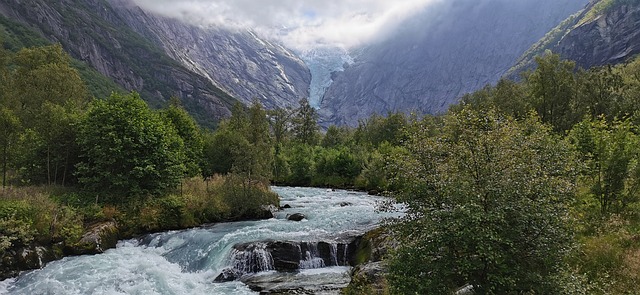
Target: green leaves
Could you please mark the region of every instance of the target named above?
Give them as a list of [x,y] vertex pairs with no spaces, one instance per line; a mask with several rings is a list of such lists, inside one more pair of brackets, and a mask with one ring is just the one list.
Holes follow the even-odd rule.
[[581,181],[583,185],[589,186],[589,192],[588,197],[594,199],[598,204],[600,213],[604,215],[613,213],[620,214],[632,203],[638,201],[639,197],[637,184],[639,180],[636,175],[639,158],[638,146],[640,142],[629,120],[608,122],[603,118],[594,121],[585,120],[575,126],[570,133],[570,138],[584,164]]
[[[565,222],[574,188],[568,162],[570,149],[533,116],[519,122],[491,111],[482,112],[464,108],[445,117],[442,133],[431,136],[415,130],[406,146],[409,151],[402,160],[397,181],[403,184],[396,196],[409,205],[409,215],[397,227],[404,243],[392,261],[390,280],[396,291],[403,294],[416,292],[420,294],[447,293],[468,283],[473,285],[476,291],[483,294],[501,294],[517,292],[553,293],[556,287],[552,278],[570,242],[569,230]],[[418,287],[409,282],[421,282]]]
[[90,191],[101,196],[114,196],[109,202],[117,202],[135,197],[160,194],[168,189],[175,187],[185,172],[183,142],[172,127],[164,123],[158,114],[152,112],[136,93],[125,95],[114,94],[106,100],[98,100],[93,103],[81,124],[78,142],[82,152],[77,174],[82,185]]

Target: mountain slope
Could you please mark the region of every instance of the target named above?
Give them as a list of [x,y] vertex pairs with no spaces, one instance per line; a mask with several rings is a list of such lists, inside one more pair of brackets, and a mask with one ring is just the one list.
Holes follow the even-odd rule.
[[324,125],[333,124],[356,125],[358,120],[374,113],[385,113],[389,111],[416,111],[420,113],[436,113],[444,111],[462,95],[480,88],[487,84],[496,82],[515,62],[522,53],[547,32],[568,16],[583,7],[587,1],[527,0],[518,1],[506,0],[453,0],[438,2],[404,23],[401,30],[385,40],[368,46],[355,53],[354,64],[337,74],[333,83],[324,95],[320,111]]
[[534,63],[534,57],[548,50],[559,54],[564,58],[574,60],[580,66],[584,68],[624,62],[640,52],[640,0],[594,0],[583,10],[567,19],[559,26],[550,32],[521,57],[517,64],[510,72],[511,77],[522,71],[531,68]]
[[143,10],[128,0],[108,0],[116,12],[132,30],[145,37],[163,50],[169,56],[185,67],[207,79],[245,104],[249,104],[256,97],[268,108],[296,106],[300,98],[308,96],[311,76],[304,62],[284,47],[261,38],[251,31],[194,26],[181,21],[167,18]]
[[185,106],[202,125],[213,126],[218,119],[229,115],[229,108],[236,100],[204,78],[191,71],[166,55],[163,50],[129,28],[107,2],[100,0],[67,0],[53,1],[35,0],[29,1],[9,0],[0,2],[0,14],[8,18],[21,23],[38,32],[52,42],[59,42],[74,57],[85,62],[104,75],[110,78],[124,89],[139,91],[152,107],[161,107],[173,95],[181,98]]

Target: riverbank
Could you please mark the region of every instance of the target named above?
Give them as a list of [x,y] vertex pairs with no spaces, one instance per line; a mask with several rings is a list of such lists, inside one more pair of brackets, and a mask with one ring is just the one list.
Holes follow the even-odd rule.
[[160,197],[148,198],[136,203],[115,205],[105,204],[83,204],[78,193],[61,188],[51,187],[37,187],[9,188],[0,191],[0,280],[16,276],[23,271],[41,268],[48,263],[69,256],[101,253],[116,246],[116,241],[159,232],[193,228],[207,224],[224,222],[265,219],[272,218],[272,211],[279,207],[278,196],[267,187],[254,184],[246,186],[220,177],[208,180],[192,179],[183,181],[180,192]]

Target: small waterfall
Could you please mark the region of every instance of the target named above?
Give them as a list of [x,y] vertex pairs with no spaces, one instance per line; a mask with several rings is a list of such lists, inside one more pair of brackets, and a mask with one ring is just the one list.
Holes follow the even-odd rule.
[[332,264],[333,265],[337,266],[340,265],[338,261],[338,244],[336,243],[331,243],[330,245],[330,249]]
[[321,258],[318,249],[318,243],[309,243],[305,252],[305,260],[301,260],[299,265],[301,269],[313,269],[322,268],[326,266],[323,258]]
[[348,245],[344,245],[343,250],[343,260],[342,265],[349,265],[348,252]]
[[263,243],[257,243],[243,250],[232,250],[230,262],[232,268],[244,273],[253,273],[274,270],[273,262],[273,258],[270,252],[266,249],[267,245]]

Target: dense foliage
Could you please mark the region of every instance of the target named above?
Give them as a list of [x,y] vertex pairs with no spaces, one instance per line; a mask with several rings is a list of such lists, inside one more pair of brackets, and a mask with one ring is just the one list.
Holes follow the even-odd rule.
[[399,228],[401,238],[405,241],[390,266],[391,272],[390,281],[396,291],[402,294],[445,294],[469,283],[481,294],[501,294],[534,292],[538,294],[559,293],[559,284],[551,279],[561,265],[563,256],[569,250],[570,232],[566,223],[574,183],[570,166],[570,149],[533,116],[520,122],[489,111],[476,111],[465,109],[446,116],[442,125],[430,127],[441,130],[436,136],[426,136],[421,132],[414,134],[406,145],[409,153],[397,163],[403,165],[397,178],[406,185],[398,191],[399,200],[406,202],[410,210]]
[[576,69],[573,62],[561,60],[557,55],[547,54],[536,59],[538,67],[525,75],[520,84],[505,80],[466,96],[445,115],[435,119],[427,118],[406,129],[409,139],[401,148],[406,150],[386,168],[394,171],[393,194],[409,206],[409,214],[391,226],[402,243],[389,260],[389,281],[392,292],[400,294],[447,294],[469,285],[477,294],[634,294],[638,276],[640,247],[639,182],[640,147],[638,143],[638,93],[640,60],[616,67],[610,66],[586,70]]
[[[207,148],[215,145],[215,137],[208,136],[185,110],[178,99],[172,99],[164,109],[152,110],[137,93],[124,94],[114,93],[105,98],[91,100],[83,80],[60,45],[22,48],[15,53],[0,49],[0,156],[3,179],[0,201],[0,260],[23,247],[55,245],[56,250],[75,246],[86,227],[98,222],[116,219],[123,238],[142,232],[182,228],[216,221],[266,217],[266,205],[278,205],[278,198],[269,188],[271,143],[266,112],[257,104],[234,125],[232,136],[244,135],[242,148],[232,150],[236,154],[228,171],[216,170],[220,165],[215,158],[207,157]],[[212,172],[231,174],[220,176]]]
[[219,123],[217,130],[202,130],[175,98],[160,110],[151,110],[136,93],[116,94],[91,102],[81,77],[59,45],[23,49],[14,54],[0,49],[0,158],[4,185],[0,200],[0,256],[10,249],[37,243],[74,243],[91,222],[116,219],[125,234],[196,226],[203,223],[256,217],[263,213],[265,205],[278,205],[277,196],[269,191],[269,184],[353,188],[391,195],[408,205],[408,215],[389,224],[399,245],[387,257],[389,291],[399,294],[447,294],[468,285],[478,294],[632,294],[640,278],[640,134],[640,59],[625,65],[584,70],[551,54],[537,58],[538,68],[524,75],[521,83],[504,80],[466,96],[445,115],[418,117],[399,113],[373,116],[353,128],[331,126],[320,132],[317,113],[304,98],[296,109],[265,110],[257,101],[250,106],[235,105],[231,117]]
[[77,140],[81,150],[77,174],[80,184],[92,193],[112,196],[116,199],[108,200],[118,204],[131,198],[149,195],[159,195],[176,186],[186,170],[185,166],[184,143],[171,124],[165,124],[158,114],[152,112],[137,94],[127,95],[112,94],[107,100],[97,100],[93,102],[79,128],[80,130]]

